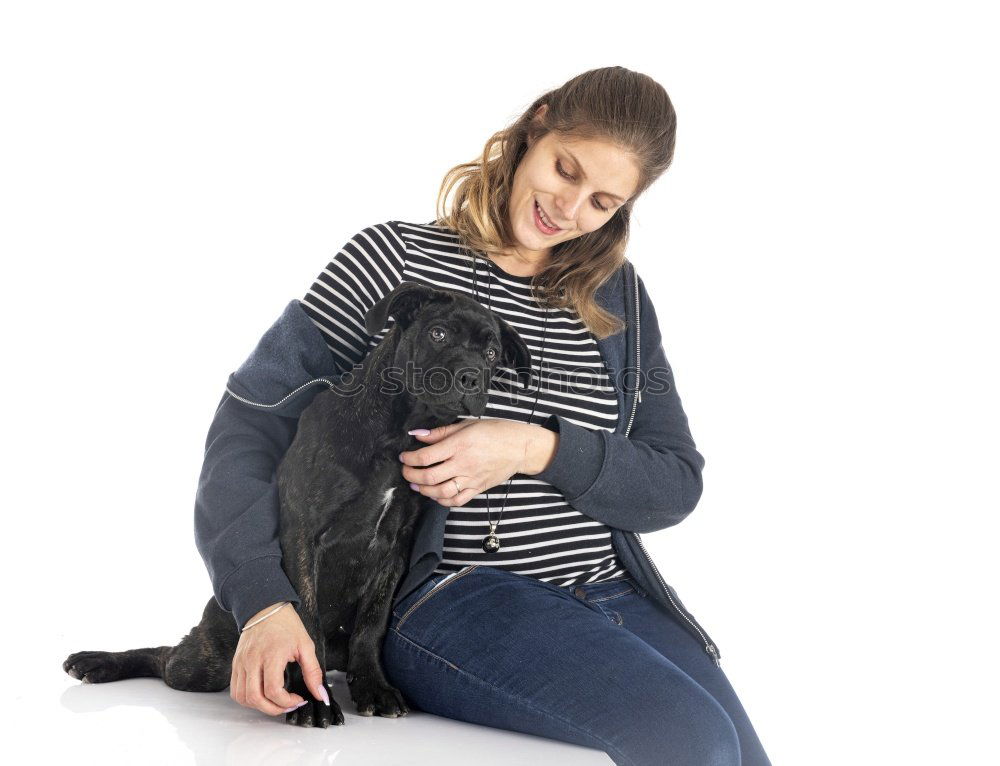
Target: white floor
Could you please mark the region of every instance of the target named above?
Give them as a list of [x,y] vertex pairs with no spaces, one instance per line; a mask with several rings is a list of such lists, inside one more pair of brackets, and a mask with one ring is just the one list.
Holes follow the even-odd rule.
[[[39,687],[17,690],[21,705],[30,702],[6,720],[5,746],[13,745],[12,737],[38,755],[23,754],[21,762],[92,764],[204,764],[214,766],[296,765],[327,764],[368,766],[433,764],[440,766],[534,764],[580,766],[614,763],[604,752],[538,737],[465,723],[415,711],[396,719],[358,716],[342,672],[331,672],[328,676],[345,716],[345,725],[324,729],[304,729],[286,724],[282,716],[275,718],[237,705],[226,692],[210,694],[186,693],[171,689],[158,679],[133,679],[105,684],[83,684],[64,674],[47,699],[38,699]],[[54,680],[48,672],[37,674]],[[29,734],[22,726],[36,730]]]

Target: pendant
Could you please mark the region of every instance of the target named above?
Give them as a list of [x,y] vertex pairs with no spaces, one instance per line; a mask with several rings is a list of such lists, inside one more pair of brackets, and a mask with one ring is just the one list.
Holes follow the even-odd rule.
[[498,551],[500,547],[500,540],[494,533],[497,525],[491,524],[490,533],[483,539],[482,548],[486,553],[494,553]]

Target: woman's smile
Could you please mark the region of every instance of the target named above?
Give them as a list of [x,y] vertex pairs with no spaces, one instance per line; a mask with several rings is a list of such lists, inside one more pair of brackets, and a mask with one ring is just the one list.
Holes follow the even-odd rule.
[[544,234],[549,236],[557,233],[563,229],[552,224],[551,220],[535,198],[533,205],[533,217],[536,227]]

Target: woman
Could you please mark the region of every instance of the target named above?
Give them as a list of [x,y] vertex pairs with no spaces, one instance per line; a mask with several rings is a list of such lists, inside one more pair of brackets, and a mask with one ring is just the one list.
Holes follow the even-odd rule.
[[[550,737],[604,750],[619,764],[768,764],[767,756],[709,641],[699,642],[685,621],[656,603],[611,543],[617,518],[611,506],[583,501],[601,476],[601,487],[624,490],[633,464],[607,469],[607,438],[636,413],[624,412],[597,342],[623,330],[622,322],[595,301],[596,290],[622,267],[632,205],[673,159],[676,119],[668,94],[652,79],[617,66],[586,72],[538,99],[513,126],[492,136],[480,161],[454,167],[442,187],[438,205],[458,185],[451,209],[427,225],[392,221],[364,229],[334,258],[300,302],[343,371],[360,361],[382,338],[361,333],[366,310],[405,279],[467,292],[516,327],[532,351],[536,371],[526,392],[499,371],[492,382],[486,415],[414,432],[426,446],[400,454],[402,474],[416,491],[447,509],[441,559],[432,574],[395,604],[382,652],[386,676],[418,709],[453,718]],[[231,696],[272,716],[306,703],[281,687],[285,662],[297,659],[318,699],[326,694],[312,644],[295,610],[275,608],[297,598],[290,589],[267,590],[281,575],[273,556],[260,555],[255,565],[272,567],[216,583],[221,605],[229,605],[242,631],[232,665]],[[700,498],[702,460],[675,397],[678,443],[667,453],[675,472],[663,491],[676,497],[674,514],[653,529],[680,521]],[[206,532],[198,532],[202,552],[215,546]],[[210,527],[204,506],[198,525]]]

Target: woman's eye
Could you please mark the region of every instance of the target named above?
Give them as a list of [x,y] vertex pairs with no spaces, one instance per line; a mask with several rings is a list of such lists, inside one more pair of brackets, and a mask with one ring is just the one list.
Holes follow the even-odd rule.
[[[560,161],[557,159],[555,164],[558,173],[565,178],[570,180],[574,180],[573,176],[570,175],[563,171]],[[608,208],[601,205],[595,198],[592,202],[595,208],[603,212],[607,212]]]
[[435,327],[430,330],[430,334],[433,340],[437,342],[443,341],[446,336],[446,332],[442,328],[438,327]]

